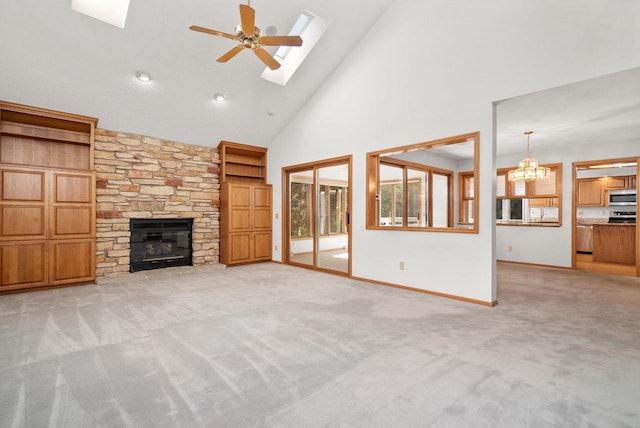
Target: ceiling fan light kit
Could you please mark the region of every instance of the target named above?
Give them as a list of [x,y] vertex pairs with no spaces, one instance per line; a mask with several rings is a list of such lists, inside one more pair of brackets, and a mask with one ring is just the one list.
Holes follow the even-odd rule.
[[265,50],[263,46],[302,46],[302,40],[300,36],[284,36],[268,35],[262,36],[261,30],[255,26],[255,10],[248,5],[240,4],[239,7],[240,12],[241,24],[236,27],[235,34],[231,34],[194,25],[188,27],[193,31],[195,31],[218,36],[237,41],[238,45],[234,47],[217,59],[218,62],[227,62],[244,49],[251,49],[256,56],[268,67],[272,70],[278,69],[282,65],[276,60]]

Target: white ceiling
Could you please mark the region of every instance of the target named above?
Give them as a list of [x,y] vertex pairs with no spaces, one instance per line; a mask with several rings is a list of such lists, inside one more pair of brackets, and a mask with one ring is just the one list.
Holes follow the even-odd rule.
[[535,131],[531,136],[531,150],[533,155],[535,151],[552,150],[557,147],[582,146],[590,144],[613,144],[632,141],[637,142],[640,155],[640,67],[632,69],[505,100],[497,104],[497,154],[502,155],[512,153],[526,154],[526,138],[523,133],[528,130]]
[[[71,10],[71,0],[3,0],[0,22],[0,99],[97,117],[101,128],[136,133],[193,144],[216,146],[221,139],[262,146],[269,144],[365,34],[394,0],[370,0],[366,2],[331,0],[255,0],[250,4],[256,11],[256,24],[263,29],[274,25],[280,34],[286,34],[302,10],[306,9],[330,21],[328,30],[285,88],[259,78],[265,66],[246,50],[224,65],[215,60],[233,46],[233,41],[188,30],[188,26],[194,24],[231,33],[239,22],[238,0],[219,1],[131,0],[125,28],[121,29]],[[640,136],[640,68],[501,101],[497,107],[497,154],[522,153],[526,150],[524,131],[534,130],[531,142],[532,152],[562,145],[635,140]],[[149,71],[154,81],[145,84],[134,79],[137,70]],[[228,102],[219,105],[211,97],[218,91],[228,95]]]
[[[238,0],[213,1],[131,0],[125,28],[121,29],[71,10],[71,0],[3,0],[0,16],[0,99],[97,117],[101,128],[136,133],[193,144],[216,146],[221,139],[263,146],[269,144],[323,82],[390,4],[393,0],[370,0],[363,2],[332,0],[253,0],[250,5],[256,10],[256,25],[262,29],[275,25],[279,35],[287,34],[301,12],[306,9],[328,20],[331,26],[287,85],[283,87],[259,78],[265,66],[247,50],[224,65],[215,60],[234,45],[233,41],[188,30],[192,24],[232,33],[239,22]],[[147,84],[136,81],[135,74],[139,69],[149,72],[154,80]],[[228,102],[219,105],[211,99],[216,91],[228,95]]]

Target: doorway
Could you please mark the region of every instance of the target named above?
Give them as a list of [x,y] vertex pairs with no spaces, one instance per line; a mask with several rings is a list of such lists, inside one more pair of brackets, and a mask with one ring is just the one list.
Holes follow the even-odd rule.
[[346,275],[351,275],[351,183],[352,157],[348,156],[283,168],[283,188],[285,192],[283,199],[283,212],[285,216],[283,223],[284,262],[289,264]]
[[[620,158],[573,163],[574,204],[573,215],[573,240],[572,263],[574,269],[599,273],[633,276],[640,276],[640,232],[636,226],[637,211],[636,200],[638,169],[639,158]],[[628,198],[621,201],[617,200],[617,194]]]

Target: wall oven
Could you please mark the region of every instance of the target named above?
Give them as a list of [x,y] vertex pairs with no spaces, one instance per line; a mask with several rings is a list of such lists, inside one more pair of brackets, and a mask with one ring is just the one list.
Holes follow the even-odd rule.
[[613,190],[609,191],[608,196],[608,206],[636,206],[637,202],[636,200],[637,194],[635,189],[631,190]]

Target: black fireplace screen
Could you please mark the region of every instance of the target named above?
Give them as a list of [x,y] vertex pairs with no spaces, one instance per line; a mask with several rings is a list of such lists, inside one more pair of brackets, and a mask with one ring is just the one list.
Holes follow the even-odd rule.
[[193,219],[130,219],[131,240],[130,263],[130,272],[176,266],[192,265],[192,231]]

